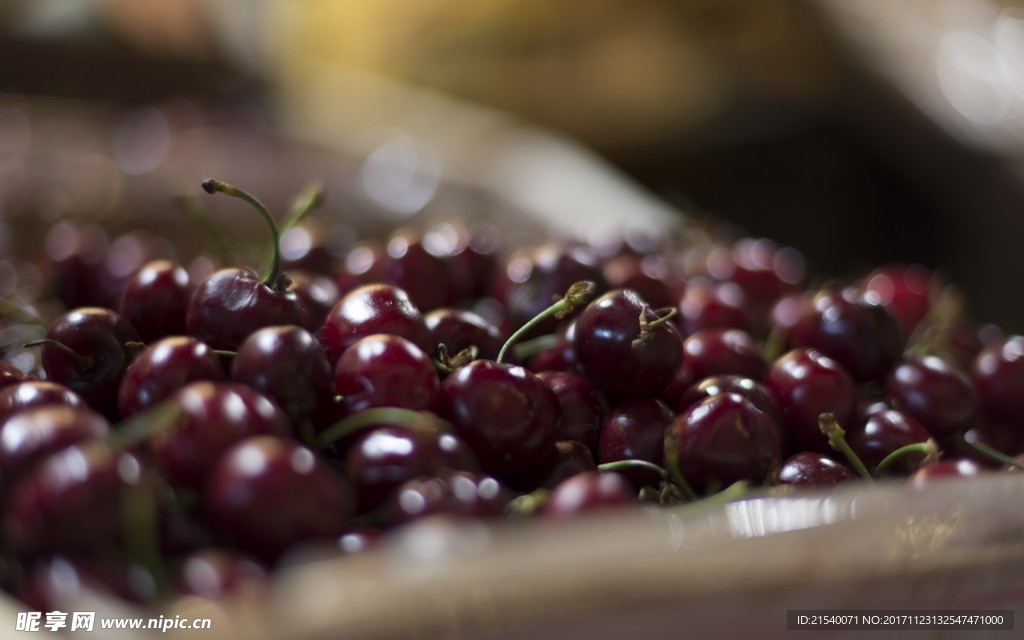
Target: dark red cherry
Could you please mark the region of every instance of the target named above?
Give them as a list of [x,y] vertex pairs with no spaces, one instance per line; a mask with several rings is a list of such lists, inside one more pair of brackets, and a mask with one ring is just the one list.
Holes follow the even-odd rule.
[[447,269],[451,280],[456,302],[472,300],[486,295],[498,269],[496,254],[501,238],[500,232],[492,223],[480,222],[469,225],[457,220],[439,222],[428,227],[423,235],[423,241],[432,254],[442,258]]
[[171,395],[171,401],[179,412],[171,426],[156,430],[149,440],[154,462],[171,482],[190,487],[201,487],[215,461],[235,443],[250,436],[266,434],[283,437],[291,436],[291,427],[281,409],[259,392],[243,384],[205,381],[190,384]]
[[774,396],[767,386],[750,378],[734,375],[721,375],[703,379],[697,384],[692,386],[682,397],[676,409],[681,412],[705,398],[728,393],[734,393],[744,397],[749,400],[758,408],[779,424],[783,425],[783,420]]
[[978,406],[978,399],[969,378],[943,359],[936,356],[914,356],[904,360],[891,372],[886,381],[885,391],[894,407],[919,420],[934,437],[942,438],[969,427],[974,419]]
[[597,470],[593,455],[588,447],[581,442],[574,440],[558,440],[553,447],[553,452],[543,458],[543,462],[532,468],[523,481],[517,480],[511,485],[517,489],[520,484],[522,489],[531,491],[538,488],[552,489],[566,479],[580,473]]
[[492,473],[515,475],[530,465],[539,457],[548,453],[557,435],[559,416],[558,399],[545,382],[523,368],[485,360],[477,360],[456,370],[442,383],[441,396],[442,415],[454,425],[458,434],[476,452],[484,469]]
[[132,230],[119,236],[110,243],[103,260],[97,271],[100,286],[102,290],[103,301],[102,306],[116,309],[123,292],[130,279],[148,263],[159,260],[171,261],[175,256],[174,246],[166,239],[144,230]]
[[356,232],[350,225],[333,221],[329,225],[312,218],[306,218],[282,234],[280,243],[281,257],[281,267],[291,275],[297,270],[319,275],[330,275],[338,261],[343,259],[355,241]]
[[321,331],[321,339],[332,362],[336,362],[343,352],[361,338],[375,334],[386,334],[397,335],[407,339],[428,354],[433,354],[436,346],[419,310],[404,291],[394,286],[382,284],[372,284],[359,287],[343,295],[329,314]]
[[204,343],[192,337],[176,336],[162,339],[149,346],[127,370],[121,382],[118,397],[119,410],[122,417],[133,415],[165,399],[189,383],[202,380],[219,381],[226,379],[224,371],[217,354]]
[[295,270],[288,273],[292,283],[289,290],[301,301],[308,311],[312,326],[321,327],[329,313],[340,297],[339,289],[332,278],[303,271]]
[[635,493],[629,483],[619,474],[593,471],[577,474],[565,480],[553,489],[543,509],[543,516],[548,519],[559,519],[574,516],[583,512],[594,512],[625,507],[636,503]]
[[933,280],[932,276],[923,266],[916,265],[890,265],[879,268],[863,280],[862,288],[888,310],[898,321],[905,337],[909,336],[933,306],[933,292],[941,285]]
[[1014,335],[995,341],[983,349],[975,359],[971,372],[972,380],[979,397],[981,410],[991,423],[1011,425],[1015,431],[1024,430],[1024,352],[1024,336]]
[[186,330],[186,318],[192,291],[188,274],[181,265],[165,260],[157,260],[146,264],[127,280],[122,291],[118,307],[119,312],[137,331],[144,341],[149,342],[167,336],[184,334]]
[[440,390],[440,382],[434,362],[415,344],[397,335],[375,334],[360,339],[344,351],[338,359],[334,371],[334,390],[341,395],[345,412],[354,413],[375,407],[397,407],[414,410],[427,410],[435,408]]
[[698,331],[686,338],[683,344],[685,366],[692,370],[694,379],[701,380],[710,376],[725,374],[734,374],[758,380],[763,378],[767,368],[761,349],[749,334],[737,329],[724,329],[718,328]]
[[805,277],[806,268],[803,256],[797,250],[787,247],[780,247],[770,240],[764,239],[745,238],[738,241],[729,249],[719,248],[712,252],[707,258],[707,272],[719,281],[729,281],[739,285],[753,304],[762,308],[776,300],[787,291],[801,285]]
[[11,363],[5,360],[0,360],[0,389],[2,389],[25,382],[39,380],[36,376],[30,373],[23,371]]
[[900,328],[894,317],[871,297],[851,288],[841,289],[829,287],[818,292],[805,306],[797,322],[788,332],[790,345],[794,347],[806,347],[815,349],[840,363],[856,381],[881,380],[900,359],[903,349],[903,340]]
[[544,349],[529,357],[526,364],[528,369],[533,372],[554,371],[563,371],[576,373],[580,372],[571,337],[567,334],[558,337],[553,346]]
[[210,472],[203,494],[203,498],[208,521],[223,538],[261,559],[271,561],[277,558],[289,547],[299,542],[336,537],[346,531],[355,509],[353,492],[341,476],[306,447],[288,439],[267,435],[251,437],[236,443],[221,456]]
[[692,406],[675,418],[666,431],[664,445],[665,460],[673,477],[681,475],[694,490],[700,493],[719,490],[743,479],[753,484],[761,484],[774,478],[782,462],[782,435],[780,426],[746,399],[736,394],[723,394],[708,398]]
[[[602,427],[600,435],[598,459],[601,464],[625,460],[643,460],[659,466],[664,465],[664,441],[665,431],[676,415],[663,402],[653,399],[639,399],[625,402],[616,407]],[[659,475],[648,469],[637,468],[618,471],[635,487],[654,485],[661,479]]]
[[669,384],[660,395],[660,399],[671,407],[679,408],[684,395],[697,380],[692,371],[684,360]]
[[24,410],[8,418],[0,424],[0,481],[6,488],[26,471],[55,452],[81,442],[103,438],[109,433],[109,423],[102,416],[83,406],[40,406]]
[[[115,597],[127,602],[140,605],[152,602],[157,596],[157,582],[151,573],[140,565],[115,558],[101,558],[59,554],[40,559],[27,568],[25,581],[19,594],[20,599],[36,611],[63,611],[98,594]],[[70,625],[72,620],[65,620]]]
[[[914,418],[895,410],[884,410],[871,413],[863,424],[847,429],[846,439],[851,448],[869,469],[874,469],[884,458],[898,449],[908,445],[926,442],[930,436],[927,430]],[[925,457],[924,452],[913,452],[902,456],[888,466],[888,473],[902,475],[911,473],[919,467]]]
[[425,243],[420,235],[410,229],[401,229],[391,234],[386,245],[387,259],[384,281],[405,291],[414,305],[425,312],[457,302],[459,297],[447,267],[441,256],[433,252],[439,248],[430,243]]
[[424,475],[438,475],[445,471],[479,471],[479,465],[474,454],[465,443],[452,434],[426,429],[407,428],[395,426],[386,426],[376,428],[362,436],[348,451],[345,458],[345,473],[357,493],[359,509],[364,512],[379,506],[392,492],[405,482]]
[[820,432],[819,417],[822,413],[832,412],[842,428],[852,426],[856,417],[856,396],[854,384],[843,368],[836,362],[814,350],[801,348],[790,351],[771,365],[765,379],[765,384],[771,392],[781,413],[788,440],[799,450],[830,451],[827,438]]
[[630,289],[635,291],[655,308],[671,307],[676,303],[685,289],[685,283],[674,274],[669,264],[659,256],[624,253],[603,262],[602,271],[609,286],[618,289]]
[[693,278],[687,284],[686,289],[678,304],[679,316],[677,323],[682,328],[684,335],[689,335],[705,329],[719,328],[728,329],[738,329],[748,332],[754,331],[754,324],[745,294],[739,286],[731,282],[712,282],[705,279]]
[[138,346],[131,344],[141,342],[137,332],[122,316],[108,309],[96,308],[81,308],[60,316],[50,326],[45,338],[61,344],[67,349],[51,343],[42,346],[42,363],[49,380],[63,385],[80,395],[93,409],[112,416],[116,410],[118,390],[122,376],[139,350]]
[[495,359],[507,338],[498,328],[479,315],[471,311],[452,308],[443,308],[432,311],[424,316],[424,320],[431,333],[433,345],[444,344],[449,354],[454,355],[470,347],[475,347],[478,359]]
[[52,292],[67,308],[100,305],[104,303],[99,277],[99,272],[109,244],[108,237],[100,226],[93,224],[77,224],[69,222],[62,222],[51,226],[45,237],[46,267],[49,272]]
[[822,454],[814,452],[802,452],[792,456],[783,463],[778,475],[777,484],[799,487],[830,487],[845,481],[856,480],[856,475],[847,467]]
[[558,434],[560,438],[580,441],[586,445],[592,452],[596,452],[601,429],[608,415],[609,409],[607,400],[582,374],[562,371],[542,371],[536,375],[547,384],[554,393],[559,403],[561,419]]
[[924,466],[919,469],[910,476],[908,482],[912,487],[920,489],[939,481],[977,477],[982,473],[982,469],[972,461],[964,459],[956,460],[941,461]]
[[297,325],[312,331],[316,329],[312,322],[310,312],[294,292],[274,289],[263,283],[254,271],[247,269],[230,268],[217,271],[198,287],[189,304],[186,324],[188,333],[216,349],[235,350],[250,334],[263,327],[285,325]]
[[3,388],[0,392],[0,423],[14,415],[33,408],[52,406],[63,406],[73,408],[83,408],[87,405],[78,395],[66,387],[49,381],[32,380],[23,382]]
[[335,281],[341,294],[345,294],[361,286],[365,285],[385,282],[387,265],[389,260],[385,247],[379,242],[372,240],[366,240],[355,245],[347,254],[334,275]]
[[244,384],[260,392],[275,402],[283,411],[295,429],[307,423],[316,427],[323,426],[332,418],[333,390],[331,367],[322,344],[308,330],[293,325],[260,328],[250,335],[240,346],[232,364],[231,376],[234,381]]
[[659,315],[637,294],[629,290],[614,290],[603,295],[590,303],[578,316],[575,322],[574,351],[583,370],[597,388],[614,400],[658,396],[672,380],[683,360],[682,343],[675,325]]
[[224,549],[207,549],[189,555],[181,563],[176,583],[180,594],[197,596],[208,599],[215,599],[242,591],[255,589],[261,590],[268,586],[267,570],[255,560],[237,552]]
[[480,519],[495,518],[503,515],[505,506],[510,498],[510,494],[500,481],[490,476],[468,472],[456,472],[440,477],[420,477],[402,484],[391,496],[383,508],[389,525],[400,525],[423,517],[442,514],[451,517]]

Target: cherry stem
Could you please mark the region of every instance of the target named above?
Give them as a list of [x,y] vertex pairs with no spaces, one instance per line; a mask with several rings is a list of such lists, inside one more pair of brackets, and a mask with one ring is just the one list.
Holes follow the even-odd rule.
[[644,306],[639,317],[640,330],[641,336],[646,335],[659,325],[671,319],[677,314],[678,310],[674,307],[666,307],[653,310],[657,317],[655,320],[647,321],[646,314],[650,307]]
[[513,351],[517,359],[524,360],[529,358],[545,350],[557,347],[563,339],[563,336],[556,334],[547,334],[521,342],[514,347]]
[[191,224],[197,227],[212,249],[215,256],[223,266],[232,263],[231,253],[222,232],[213,219],[209,211],[202,203],[199,197],[191,195],[183,196],[173,198],[182,212],[189,220]]
[[874,480],[867,468],[854,451],[850,447],[845,438],[845,430],[837,423],[834,413],[826,412],[819,415],[819,427],[821,431],[828,439],[830,446],[845,456],[863,480],[870,484],[874,484]]
[[959,433],[955,438],[957,442],[968,447],[977,452],[993,460],[1017,469],[1024,469],[1024,462],[1003,453],[985,444],[969,440],[965,437],[963,433]]
[[169,400],[165,400],[116,424],[111,434],[108,438],[108,444],[115,450],[121,450],[129,448],[144,441],[155,432],[170,428],[176,425],[181,414],[181,410]]
[[338,441],[369,426],[386,425],[394,425],[411,428],[435,428],[444,423],[432,413],[425,411],[417,411],[394,407],[379,407],[365,410],[347,417],[335,423],[319,434],[319,442],[323,445],[328,445]]
[[503,362],[506,353],[516,342],[546,319],[553,316],[559,319],[564,318],[577,307],[585,303],[597,292],[595,283],[588,281],[581,281],[572,285],[564,296],[522,326],[505,342],[496,359],[498,363]]
[[233,358],[237,356],[237,352],[229,350],[211,349],[210,351],[216,355],[224,357]]
[[547,489],[541,488],[530,493],[519,496],[511,500],[505,507],[504,511],[507,516],[514,517],[524,517],[533,516],[539,513],[547,503],[551,493]]
[[666,468],[671,479],[683,492],[689,499],[695,501],[700,499],[700,497],[684,477],[678,463],[678,457],[673,447],[666,447]]
[[289,230],[298,224],[308,213],[322,204],[324,200],[324,185],[320,182],[313,182],[306,186],[303,190],[292,202],[285,220],[280,227],[280,232],[282,236]]
[[66,353],[74,359],[79,368],[84,369],[90,369],[95,363],[95,358],[91,356],[80,354],[68,346],[58,341],[44,338],[22,344],[26,348],[40,346],[52,346]]
[[157,478],[150,472],[144,472],[138,483],[126,486],[121,492],[121,506],[122,524],[125,534],[127,557],[149,571],[155,580],[159,593],[166,593],[170,584],[159,546],[159,512],[155,492]]
[[906,455],[914,453],[923,453],[924,457],[918,466],[925,466],[938,460],[939,456],[939,450],[937,444],[933,439],[930,438],[923,442],[906,445],[895,450],[889,454],[878,463],[874,470],[874,475],[879,476],[883,474],[889,466],[897,460]]
[[687,515],[732,502],[743,497],[752,497],[756,494],[750,493],[750,486],[747,481],[741,480],[730,485],[721,491],[700,499],[664,511],[676,515]]
[[447,346],[441,342],[437,347],[438,353],[438,357],[435,363],[436,368],[442,373],[447,374],[452,373],[454,370],[471,362],[477,358],[478,352],[476,346],[470,346],[460,351],[453,355],[449,354]]
[[663,479],[667,479],[668,475],[666,471],[660,466],[645,460],[633,459],[628,459],[605,463],[598,465],[597,469],[602,472],[615,472],[632,469],[645,469],[657,473]]
[[24,318],[18,322],[22,324],[42,326],[45,327],[46,323],[37,315],[7,298],[2,298],[0,301],[0,317],[8,317],[19,314]]
[[244,200],[256,209],[264,219],[271,232],[272,237],[271,258],[265,272],[261,278],[264,285],[277,291],[280,260],[280,235],[279,230],[271,214],[264,204],[247,192],[230,184],[211,179],[207,179],[202,182],[203,189],[209,194],[221,193]]

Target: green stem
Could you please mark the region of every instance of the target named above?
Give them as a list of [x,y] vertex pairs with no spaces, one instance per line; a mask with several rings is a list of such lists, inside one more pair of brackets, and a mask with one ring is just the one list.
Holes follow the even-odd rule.
[[1024,469],[1024,463],[997,450],[989,446],[982,443],[968,440],[962,432],[956,436],[956,441],[993,460],[1017,469]]
[[291,205],[284,221],[280,227],[280,232],[282,236],[295,226],[311,211],[315,208],[321,205],[324,199],[324,185],[317,181],[306,186],[300,194],[295,199]]
[[95,363],[95,358],[91,356],[79,354],[68,346],[58,341],[44,338],[22,344],[26,348],[40,346],[51,346],[63,351],[73,358],[80,369],[86,370],[92,367]]
[[150,473],[144,472],[138,483],[125,486],[121,495],[121,505],[122,525],[124,530],[126,550],[128,558],[149,571],[156,582],[158,593],[166,593],[170,585],[169,579],[159,546],[159,509],[154,484],[157,479]]
[[203,189],[209,194],[221,193],[244,200],[256,209],[264,219],[271,232],[272,237],[271,258],[269,265],[261,278],[264,285],[277,290],[280,259],[280,235],[279,230],[271,214],[264,204],[247,192],[232,185],[212,179],[205,179],[202,184]]
[[508,339],[501,349],[496,359],[498,363],[502,363],[508,350],[520,339],[544,320],[550,317],[563,318],[576,307],[588,301],[596,291],[596,285],[589,281],[581,281],[572,285],[564,296],[521,327]]
[[879,476],[883,474],[892,463],[906,455],[916,453],[922,453],[924,456],[919,466],[924,466],[938,459],[939,452],[935,441],[929,438],[927,441],[903,446],[890,453],[877,464],[874,470],[874,476]]
[[438,428],[439,420],[433,413],[393,407],[380,407],[365,410],[347,417],[335,423],[319,434],[319,442],[324,445],[328,445],[338,441],[369,426],[388,424],[416,428]]
[[224,357],[233,358],[237,356],[237,352],[229,350],[212,349],[211,351],[216,355]]
[[821,431],[828,439],[830,446],[844,455],[866,483],[874,484],[874,480],[868,469],[848,444],[845,438],[845,432],[836,420],[834,413],[822,413],[819,417],[819,427]]
[[689,499],[695,501],[700,499],[700,497],[684,477],[678,463],[678,458],[674,447],[666,447],[666,468],[672,480],[683,492]]
[[116,450],[122,450],[136,445],[146,440],[154,432],[170,428],[176,424],[181,414],[181,410],[170,401],[165,400],[116,424],[109,438],[110,445]]
[[541,352],[558,346],[563,339],[563,336],[556,334],[546,334],[522,342],[515,345],[513,350],[515,355],[518,360],[525,360]]
[[605,463],[598,465],[597,469],[602,472],[614,472],[632,469],[645,469],[657,473],[663,479],[667,479],[668,475],[665,469],[651,462],[637,459],[627,459]]
[[676,515],[687,515],[732,502],[743,497],[753,497],[756,493],[751,494],[749,482],[742,480],[730,485],[723,490],[704,498],[675,507],[664,509],[665,513],[670,513]]

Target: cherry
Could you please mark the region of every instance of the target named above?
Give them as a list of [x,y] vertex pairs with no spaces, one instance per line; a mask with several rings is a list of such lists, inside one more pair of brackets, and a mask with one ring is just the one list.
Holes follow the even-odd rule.
[[767,368],[761,349],[749,334],[737,329],[724,329],[719,328],[696,331],[683,342],[684,364],[692,370],[694,379],[701,380],[710,376],[722,374],[735,374],[758,380],[763,378]]
[[632,289],[656,308],[673,306],[685,290],[685,283],[673,273],[670,265],[662,257],[651,255],[639,255],[632,253],[624,253],[603,262],[602,272],[609,286],[616,289]]
[[965,431],[962,436],[964,442],[960,442],[958,438],[954,438],[946,442],[943,458],[948,460],[967,459],[983,468],[990,469],[998,469],[1003,466],[1002,462],[980,452],[973,445],[980,445],[984,447],[995,448],[992,443],[982,430],[978,428],[972,428]]
[[152,602],[157,596],[157,584],[153,575],[141,566],[114,559],[85,557],[77,555],[50,555],[33,563],[27,570],[25,582],[20,593],[20,598],[33,609],[39,611],[60,611],[89,598],[95,598],[97,593],[115,596],[127,602],[141,605]]
[[568,325],[573,331],[557,336],[552,346],[543,349],[529,357],[526,363],[528,369],[534,372],[553,371],[580,372],[575,352],[573,348],[573,339],[575,322]]
[[158,260],[147,263],[128,279],[123,288],[117,310],[136,330],[144,341],[149,342],[168,336],[185,334],[186,328],[186,318],[192,293],[189,275],[181,265],[166,260]]
[[476,357],[483,359],[495,359],[507,338],[497,327],[472,311],[452,308],[441,308],[427,313],[423,318],[431,334],[433,345],[445,345],[448,353],[454,355],[471,347],[476,347]]
[[765,384],[772,393],[781,413],[788,438],[799,450],[828,451],[828,439],[820,432],[819,417],[822,413],[833,413],[840,425],[852,425],[856,415],[856,396],[853,382],[843,368],[835,361],[812,349],[800,348],[788,352],[771,365],[765,379]]
[[815,452],[801,452],[790,457],[783,463],[778,475],[777,484],[801,487],[827,487],[851,480],[855,480],[857,476],[847,467],[822,454]]
[[773,302],[786,292],[800,285],[805,277],[805,262],[801,254],[792,248],[781,248],[771,240],[765,239],[743,238],[729,248],[719,247],[709,254],[706,261],[706,268],[709,275],[720,281],[731,281],[740,286],[755,305],[762,307]]
[[442,258],[448,271],[456,301],[467,301],[486,295],[498,269],[498,264],[495,256],[500,240],[500,231],[490,223],[480,222],[469,225],[457,220],[439,222],[429,226],[423,234],[423,242],[432,254]]
[[909,336],[929,311],[934,303],[933,292],[938,286],[930,274],[922,265],[888,265],[877,269],[863,280],[862,289],[890,311],[900,324],[904,337]]
[[322,326],[329,313],[340,297],[338,287],[332,279],[326,276],[316,275],[309,272],[294,270],[289,272],[289,277],[292,282],[290,289],[306,308],[309,315],[311,325],[315,327]]
[[607,400],[582,374],[560,371],[542,371],[536,375],[549,386],[558,400],[561,417],[558,432],[560,438],[580,441],[592,452],[596,452],[600,433],[609,411]]
[[558,399],[545,382],[523,368],[486,360],[477,360],[456,370],[443,383],[441,389],[441,412],[454,426],[458,434],[477,454],[485,471],[501,474],[516,474],[549,451],[556,438],[559,418]]
[[440,382],[434,363],[423,351],[410,341],[397,335],[375,334],[361,338],[345,350],[338,359],[334,371],[334,390],[343,397],[342,402],[346,412],[353,413],[376,407],[397,407],[415,410],[426,410],[434,408],[440,392]]
[[0,389],[0,424],[14,415],[33,408],[51,406],[64,406],[72,408],[83,408],[87,406],[81,397],[66,387],[49,381],[30,380]]
[[345,458],[345,472],[352,486],[356,489],[360,511],[368,511],[380,505],[396,489],[405,482],[424,475],[438,475],[445,471],[479,471],[479,464],[469,447],[454,435],[423,428],[408,428],[396,426],[381,426],[363,435],[348,451]]
[[109,424],[105,418],[85,407],[59,406],[39,406],[19,412],[0,423],[0,477],[6,487],[37,463],[55,452],[81,442],[103,438],[109,433]]
[[0,389],[4,389],[10,386],[17,385],[24,382],[39,380],[36,376],[30,373],[23,371],[11,363],[5,360],[0,360]]
[[391,285],[376,284],[359,287],[346,293],[331,310],[321,330],[321,339],[332,362],[336,362],[343,352],[361,338],[375,334],[388,334],[400,336],[410,341],[427,354],[432,354],[434,350],[433,340],[420,312],[404,291]]
[[263,560],[274,561],[289,547],[303,541],[335,537],[346,531],[355,509],[353,493],[343,478],[307,448],[296,442],[269,434],[244,439],[231,446],[211,469],[203,494],[203,499],[208,521],[224,538],[235,543],[239,548]]
[[682,408],[681,403],[685,394],[690,388],[697,381],[692,370],[684,360],[668,385],[659,396],[669,407]]
[[680,413],[705,398],[728,393],[735,393],[749,400],[759,409],[765,413],[777,423],[783,425],[783,420],[774,396],[767,386],[750,378],[736,375],[722,375],[706,378],[688,389],[678,404],[677,409]]
[[904,350],[900,327],[894,317],[871,297],[851,288],[841,289],[828,287],[818,292],[805,306],[797,322],[789,331],[790,346],[812,348],[837,361],[858,381],[881,380],[899,360]]
[[387,523],[395,526],[428,516],[444,514],[450,517],[481,519],[500,517],[511,496],[500,481],[490,476],[467,472],[455,472],[442,477],[425,476],[407,481],[394,492],[383,508],[387,516]]
[[420,235],[408,228],[395,231],[387,241],[386,248],[388,259],[386,263],[384,281],[406,291],[414,305],[421,310],[428,311],[457,302],[458,296],[447,265],[435,251],[435,245],[425,243]]
[[149,439],[154,462],[171,482],[190,487],[201,487],[214,462],[235,443],[250,436],[266,434],[285,438],[291,434],[290,424],[281,409],[259,392],[247,386],[235,383],[202,381],[189,384],[171,396],[170,401],[178,412],[170,428],[156,429]]
[[207,549],[192,554],[183,560],[178,573],[177,584],[180,593],[210,599],[215,599],[249,589],[264,589],[267,585],[267,570],[254,560],[242,554],[224,549]]
[[42,363],[49,379],[67,387],[78,394],[93,408],[108,415],[115,415],[118,389],[122,376],[137,352],[140,339],[133,327],[120,315],[108,309],[96,308],[81,308],[62,315],[51,324],[42,347]]
[[570,477],[554,488],[542,511],[544,517],[548,519],[560,519],[573,516],[583,512],[594,512],[625,507],[636,503],[636,497],[628,482],[617,473],[584,472]]
[[978,406],[978,398],[969,379],[945,360],[936,356],[913,356],[906,359],[890,372],[885,384],[885,392],[895,408],[920,421],[932,436],[941,438],[966,429],[973,422]]
[[638,399],[625,402],[616,407],[601,429],[598,460],[603,463],[634,459],[647,461],[657,465],[663,464],[664,448],[664,437],[666,429],[676,416],[662,401],[654,399]]
[[[888,456],[902,447],[926,442],[929,437],[928,431],[915,419],[901,412],[894,410],[884,410],[871,413],[864,423],[848,430],[847,440],[851,448],[869,469],[873,469]],[[918,468],[925,459],[925,452],[911,452],[895,460],[888,467],[894,474],[909,474]]]
[[301,433],[311,427],[322,427],[333,415],[333,387],[331,369],[325,350],[319,341],[307,330],[295,325],[262,328],[252,333],[240,346],[232,363],[231,378],[260,392],[279,406],[295,428]]
[[339,260],[343,259],[354,243],[355,231],[351,226],[343,223],[332,223],[329,227],[320,221],[307,219],[281,233],[281,259],[282,267],[290,272],[297,270],[318,275],[329,275]]
[[976,477],[983,472],[974,462],[965,459],[934,462],[922,467],[912,474],[907,482],[913,487],[919,489],[938,481]]
[[148,263],[159,260],[171,261],[175,255],[175,249],[168,240],[146,231],[132,230],[120,236],[111,242],[97,271],[97,275],[102,296],[100,305],[111,308],[117,308],[121,295],[132,276]]
[[977,356],[972,367],[971,376],[980,401],[980,406],[986,418],[992,423],[1009,425],[1014,432],[1024,431],[1024,394],[1019,391],[1024,388],[1024,336],[1015,335],[997,341],[985,347]]
[[754,324],[744,292],[739,286],[731,282],[723,282],[715,283],[705,279],[695,278],[688,281],[686,289],[678,303],[679,315],[678,323],[686,336],[705,329],[719,328],[728,329],[738,329],[749,332],[753,331]]
[[724,394],[710,397],[692,406],[675,418],[666,431],[664,446],[664,456],[670,475],[686,490],[712,493],[736,482],[745,480],[758,485],[775,478],[782,461],[782,435],[780,427],[748,400],[736,394]]
[[674,325],[667,321],[671,315],[660,315],[649,307],[638,294],[629,290],[614,290],[601,296],[589,304],[577,317],[573,346],[582,369],[598,389],[614,400],[643,397],[657,397],[672,380],[682,361],[682,342]]
[[61,222],[50,228],[45,237],[46,266],[50,272],[51,287],[54,295],[68,308],[100,305],[105,302],[102,298],[98,272],[106,254],[109,242],[106,232],[96,224],[78,224],[70,222]]
[[118,399],[119,410],[122,417],[133,415],[163,400],[189,383],[203,380],[220,381],[226,378],[217,353],[204,343],[192,337],[176,336],[162,339],[149,346],[126,371],[119,388]]
[[366,240],[357,244],[350,250],[334,275],[335,281],[339,290],[343,294],[364,285],[386,282],[388,257],[385,246],[375,240]]
[[554,452],[546,457],[544,463],[538,466],[529,474],[530,478],[525,484],[532,490],[540,487],[552,489],[565,480],[580,473],[593,472],[597,470],[590,448],[583,443],[576,440],[560,440],[554,443]]

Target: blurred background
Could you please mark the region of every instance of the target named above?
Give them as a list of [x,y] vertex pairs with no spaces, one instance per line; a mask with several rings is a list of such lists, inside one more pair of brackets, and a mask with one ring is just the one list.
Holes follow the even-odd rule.
[[[6,0],[0,4],[0,201],[5,210],[0,249],[11,253],[19,238],[47,220],[80,212],[117,221],[127,202],[119,175],[144,176],[176,163],[179,168],[230,171],[246,165],[273,202],[324,170],[323,156],[282,154],[281,140],[326,150],[343,149],[363,171],[362,190],[375,197],[366,169],[382,158],[411,170],[379,188],[376,203],[399,219],[427,205],[441,180],[508,190],[525,199],[546,197],[545,216],[578,217],[613,202],[621,215],[713,216],[802,250],[814,272],[854,276],[883,261],[920,262],[964,288],[973,317],[1024,333],[1024,250],[1024,2],[975,0],[568,0],[424,0],[413,3],[397,0]],[[657,200],[608,197],[599,181],[578,180],[568,163],[577,160],[610,165]],[[501,158],[516,157],[522,140],[531,140],[529,158],[548,157],[531,171],[511,171]],[[32,160],[43,153],[63,158],[42,168]]]

